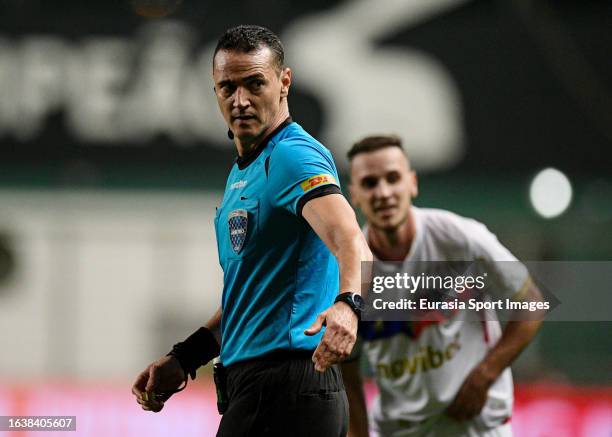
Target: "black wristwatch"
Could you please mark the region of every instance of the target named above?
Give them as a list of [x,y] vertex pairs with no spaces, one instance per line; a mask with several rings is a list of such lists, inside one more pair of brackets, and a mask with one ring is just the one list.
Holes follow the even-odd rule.
[[341,302],[348,304],[353,311],[357,316],[360,320],[361,315],[365,308],[365,303],[363,299],[360,294],[352,292],[342,292],[335,298],[334,303]]

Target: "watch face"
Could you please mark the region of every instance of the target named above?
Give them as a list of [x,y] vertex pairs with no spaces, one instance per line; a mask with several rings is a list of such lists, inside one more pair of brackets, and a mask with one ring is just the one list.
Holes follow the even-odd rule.
[[361,295],[357,294],[353,294],[352,296],[355,307],[359,309],[361,311],[363,311],[365,307],[365,303]]

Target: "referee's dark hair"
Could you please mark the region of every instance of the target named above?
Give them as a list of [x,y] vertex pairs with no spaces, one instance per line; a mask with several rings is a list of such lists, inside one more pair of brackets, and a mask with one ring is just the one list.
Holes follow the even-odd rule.
[[268,47],[273,53],[275,67],[280,71],[284,65],[284,49],[278,36],[268,29],[262,26],[254,25],[240,25],[229,29],[219,38],[213,56],[213,63],[218,50],[235,50],[245,53],[249,53],[264,47]]
[[355,156],[361,153],[366,153],[375,151],[389,147],[396,147],[404,151],[401,139],[397,136],[393,135],[381,135],[377,136],[368,136],[355,143],[348,152],[347,156],[350,163]]

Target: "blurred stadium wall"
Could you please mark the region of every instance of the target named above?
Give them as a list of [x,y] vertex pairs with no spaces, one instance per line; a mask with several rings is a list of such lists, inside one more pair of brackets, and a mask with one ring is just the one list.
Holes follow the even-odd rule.
[[[133,377],[148,363],[203,322],[219,303],[221,285],[212,218],[235,153],[218,112],[210,78],[212,49],[219,33],[238,23],[260,23],[281,34],[294,75],[290,101],[293,118],[329,146],[346,177],[345,151],[364,133],[394,133],[402,136],[421,181],[418,205],[445,208],[484,221],[516,255],[525,260],[612,260],[612,79],[610,18],[612,5],[609,1],[317,0],[311,2],[128,0],[122,3],[24,0],[3,0],[0,9],[0,414],[77,414],[81,419],[78,435],[131,435],[146,429],[148,435],[163,435],[171,428],[183,435],[203,435],[218,422],[206,369],[191,393],[181,394],[169,404],[164,416],[146,417],[128,394]],[[544,436],[543,413],[565,418],[553,435],[610,435],[612,412],[612,323],[546,323],[538,339],[514,365],[518,381],[516,427],[523,435]],[[532,186],[535,176],[551,166],[559,171],[553,178]],[[104,424],[93,418],[102,398],[110,402],[101,412],[110,419]],[[601,305],[612,307],[612,297]]]

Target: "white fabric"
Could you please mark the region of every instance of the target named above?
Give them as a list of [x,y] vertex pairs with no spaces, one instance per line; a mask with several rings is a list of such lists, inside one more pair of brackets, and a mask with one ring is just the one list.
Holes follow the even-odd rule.
[[[473,420],[463,424],[461,433],[457,423],[442,414],[451,402],[468,374],[501,336],[501,327],[494,314],[489,314],[486,322],[470,322],[453,319],[442,323],[429,325],[414,339],[402,333],[390,337],[363,342],[363,351],[375,373],[380,393],[374,401],[370,422],[374,433],[385,437],[447,435],[444,430],[448,429],[448,435],[483,436],[511,436],[510,427],[501,425],[511,416],[513,398],[513,384],[510,368],[506,369],[489,390],[487,402],[481,414]],[[487,270],[495,275],[498,282],[496,298],[511,297],[521,290],[528,277],[527,270],[519,263],[520,268],[499,268],[493,261],[518,261],[483,224],[447,211],[412,207],[416,223],[416,234],[406,261],[466,261],[480,259],[487,263]]]

